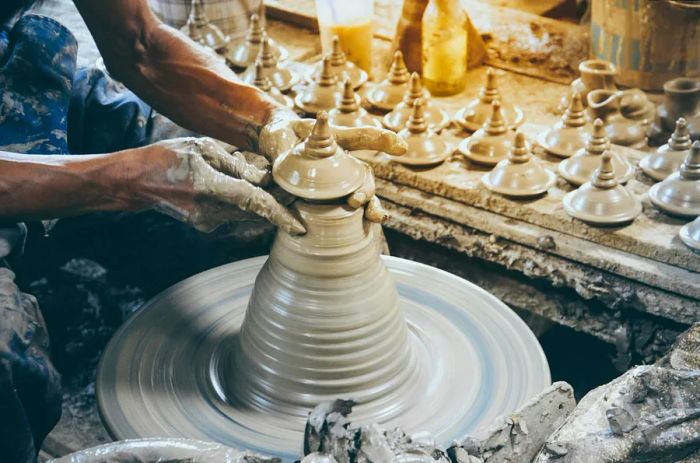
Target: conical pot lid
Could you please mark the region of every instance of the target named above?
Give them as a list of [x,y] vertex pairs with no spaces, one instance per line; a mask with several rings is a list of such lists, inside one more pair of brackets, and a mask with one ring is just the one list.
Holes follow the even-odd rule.
[[624,156],[610,149],[610,144],[605,132],[602,121],[597,118],[594,124],[593,134],[587,142],[585,148],[577,152],[574,156],[559,163],[558,167],[558,171],[561,176],[571,184],[578,186],[583,184],[590,180],[594,171],[600,167],[601,157],[606,151],[610,153],[612,165],[618,182],[623,184],[629,181],[635,175],[635,168]]
[[241,75],[243,81],[250,84],[254,84],[256,69],[255,67],[258,60],[262,63],[262,70],[273,86],[284,92],[288,91],[299,82],[300,78],[299,74],[280,62],[275,56],[272,49],[271,42],[267,34],[263,33],[262,43],[258,57]]
[[278,88],[272,86],[270,79],[265,74],[261,60],[257,60],[255,64],[255,72],[253,78],[252,84],[259,89],[263,91],[271,97],[275,101],[289,108],[293,108],[294,104],[290,98],[282,94]]
[[[258,14],[255,13],[250,16],[250,23],[248,31],[243,41],[229,46],[225,54],[226,59],[230,65],[236,68],[246,68],[255,62],[259,54],[265,33],[265,29]],[[271,38],[269,44],[272,55],[279,61],[283,61],[287,59],[288,55],[288,51],[273,40]]]
[[565,210],[570,216],[594,225],[618,225],[632,221],[642,212],[641,202],[616,180],[615,174],[612,163],[612,157],[609,151],[599,157],[601,163],[599,168],[593,174],[591,180],[563,197],[563,205]]
[[689,247],[695,250],[700,251],[700,216],[693,221],[683,226],[679,232],[679,236],[684,243]]
[[545,193],[557,181],[554,173],[544,167],[538,159],[532,156],[522,133],[516,133],[514,144],[507,158],[499,162],[495,168],[482,177],[482,183],[490,190],[507,196],[520,197],[534,196]]
[[341,198],[350,194],[359,188],[370,174],[366,165],[350,155],[337,145],[331,132],[327,113],[320,112],[310,135],[306,140],[289,151],[279,156],[275,161],[273,167],[273,177],[276,183],[286,191],[300,198],[315,200],[327,200]]
[[570,157],[580,149],[584,148],[590,136],[590,126],[587,126],[584,113],[584,109],[580,94],[576,93],[571,100],[570,104],[563,116],[552,128],[542,133],[538,139],[539,144],[549,153],[561,157]]
[[680,168],[680,166],[686,157],[691,147],[691,141],[686,118],[679,118],[676,122],[675,129],[668,142],[660,147],[653,153],[646,156],[640,161],[639,165],[646,175],[657,181],[663,180]]
[[506,159],[513,146],[514,134],[508,130],[502,111],[499,100],[494,100],[491,104],[491,113],[481,129],[477,130],[472,136],[462,140],[458,146],[458,151],[473,162],[486,165],[495,165],[502,160]]
[[449,117],[447,113],[435,105],[427,89],[424,89],[420,76],[415,72],[411,75],[408,88],[405,93],[402,102],[397,105],[392,111],[384,116],[383,121],[383,125],[390,130],[397,132],[404,128],[413,110],[413,103],[418,98],[422,98],[424,102],[424,116],[429,128],[437,129],[441,129],[449,123]]
[[394,55],[391,67],[386,78],[369,91],[367,98],[370,103],[375,107],[384,111],[390,111],[402,101],[405,92],[408,86],[409,78],[409,73],[404,61],[402,52],[397,50]]
[[452,146],[448,143],[439,135],[429,128],[424,117],[423,98],[419,98],[414,101],[413,108],[413,112],[410,117],[405,128],[400,131],[398,135],[405,140],[408,146],[406,154],[400,157],[394,156],[390,157],[396,162],[414,166],[429,166],[438,164],[444,162],[452,152]]
[[217,26],[210,22],[206,14],[205,8],[202,0],[192,0],[190,13],[186,23],[181,30],[195,41],[220,53],[227,46],[229,39]]
[[463,128],[469,131],[476,131],[481,127],[488,118],[491,113],[491,105],[493,101],[498,100],[501,102],[501,109],[503,112],[504,119],[508,127],[515,128],[522,124],[524,117],[522,110],[506,101],[501,97],[498,87],[496,71],[490,67],[487,71],[487,77],[486,84],[480,91],[479,97],[471,101],[461,110],[456,114],[455,119]]
[[649,197],[653,204],[669,214],[690,217],[700,216],[700,141],[695,141],[692,146],[690,151],[681,165],[680,169],[659,183],[653,185],[649,192]]
[[372,126],[379,127],[382,125],[363,108],[359,106],[358,97],[353,89],[353,85],[350,79],[346,76],[343,87],[343,92],[342,97],[337,106],[329,112],[329,120],[331,125],[350,127]]
[[[350,80],[354,89],[358,89],[368,80],[368,76],[367,72],[357,66],[353,63],[347,60],[346,54],[341,48],[338,36],[333,36],[332,43],[332,51],[330,55],[331,67],[333,72],[339,80],[344,80],[345,74]],[[309,82],[318,80],[322,71],[323,65],[322,61],[311,68],[307,75],[307,79]]]
[[296,105],[306,113],[311,114],[321,111],[329,111],[337,106],[338,102],[342,99],[342,89],[339,84],[336,76],[332,73],[330,63],[330,58],[327,56],[323,58],[323,65],[324,69],[319,80],[310,83],[299,87],[294,101]]

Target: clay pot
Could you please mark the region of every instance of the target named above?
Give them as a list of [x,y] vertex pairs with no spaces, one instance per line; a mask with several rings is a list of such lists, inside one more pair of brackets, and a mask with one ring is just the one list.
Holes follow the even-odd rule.
[[381,127],[379,121],[373,117],[363,108],[358,104],[358,97],[353,89],[353,85],[349,78],[346,78],[344,82],[344,88],[342,97],[337,106],[329,112],[329,120],[332,125],[348,127],[353,127],[370,126]]
[[339,102],[342,98],[342,88],[339,84],[337,78],[331,70],[330,57],[323,57],[323,70],[321,75],[318,80],[299,87],[295,99],[294,99],[296,106],[308,114],[314,114],[320,111],[329,111],[336,107]]
[[663,116],[664,126],[673,130],[673,124],[680,117],[689,118],[696,116],[700,116],[700,79],[694,78],[678,78],[667,82],[663,85],[665,96],[663,108]]
[[[288,92],[295,85],[299,82],[300,78],[298,74],[285,65],[280,63],[273,53],[272,42],[264,32],[262,40],[262,44],[258,58],[255,60],[262,62],[262,73],[269,79],[273,86],[283,92]],[[252,63],[242,74],[241,77],[243,81],[250,84],[254,83],[256,72],[256,64]]]
[[490,190],[503,195],[515,197],[529,197],[546,193],[549,188],[554,185],[556,178],[555,174],[543,166],[540,160],[532,156],[522,133],[516,133],[514,144],[506,159],[499,162],[494,169],[483,176],[481,182]]
[[294,106],[292,99],[285,95],[283,95],[279,89],[273,86],[270,80],[265,73],[262,61],[258,60],[255,65],[255,72],[253,76],[252,84],[269,95],[272,99],[289,108],[293,108]]
[[607,61],[595,59],[582,61],[579,65],[580,78],[573,81],[571,86],[574,93],[579,93],[584,101],[590,91],[600,89],[610,90],[612,91],[617,90],[615,79],[617,75],[617,70],[614,64]]
[[576,93],[573,97],[569,106],[561,119],[550,129],[542,133],[538,139],[538,143],[549,153],[561,157],[571,157],[575,152],[584,147],[590,136],[590,126],[586,123],[583,106],[580,94]]
[[470,160],[477,163],[492,166],[496,164],[507,157],[513,146],[514,136],[513,132],[508,130],[499,100],[494,100],[491,105],[491,111],[489,117],[485,122],[482,128],[476,131],[472,136],[462,140],[458,146],[458,151]]
[[[346,55],[340,45],[338,37],[334,36],[332,42],[332,51],[330,55],[331,70],[339,80],[345,80],[345,74],[350,80],[354,89],[358,89],[368,80],[368,76],[367,72],[348,61]],[[307,73],[307,80],[310,82],[318,80],[322,71],[323,64],[321,60]]]
[[662,145],[653,153],[648,155],[641,159],[639,165],[646,175],[657,181],[662,181],[678,169],[686,157],[691,147],[691,142],[686,120],[683,118],[678,118],[675,129],[667,144]]
[[700,141],[695,141],[688,154],[678,170],[662,181],[652,186],[648,193],[651,202],[663,211],[673,215],[688,217],[695,217],[700,215]]
[[522,110],[520,108],[502,100],[498,87],[496,71],[491,68],[487,69],[487,77],[485,86],[480,90],[479,97],[467,103],[466,107],[460,110],[455,116],[455,121],[468,131],[477,131],[485,122],[491,113],[491,104],[496,100],[500,100],[504,119],[509,128],[515,128],[522,124],[524,118]]
[[223,52],[229,41],[229,39],[217,26],[210,22],[206,14],[202,0],[193,0],[189,16],[186,23],[180,30],[193,40],[219,53]]
[[417,98],[414,102],[413,111],[405,127],[397,134],[407,142],[408,148],[406,154],[400,157],[392,156],[391,159],[399,163],[414,166],[432,166],[444,162],[452,152],[452,146],[448,143],[439,135],[429,128],[427,122],[424,117],[424,108],[422,98]]
[[404,62],[402,53],[397,50],[394,54],[393,60],[388,74],[386,78],[368,92],[367,99],[374,107],[383,111],[391,111],[401,102],[408,87],[409,77],[409,72]]
[[427,89],[424,90],[420,76],[415,72],[411,75],[408,88],[405,93],[402,102],[397,105],[391,112],[385,115],[382,121],[384,126],[393,131],[397,132],[404,128],[413,110],[413,103],[418,98],[422,98],[424,103],[424,117],[429,128],[437,130],[441,129],[449,123],[449,117],[447,113],[439,108],[433,101]]
[[695,250],[700,251],[700,216],[692,222],[685,225],[681,228],[679,232],[679,236],[683,242],[690,248]]
[[628,119],[623,116],[620,111],[620,103],[623,93],[618,91],[604,90],[593,90],[588,95],[588,110],[592,119],[601,119],[605,126],[606,133],[611,143],[625,146],[636,147],[640,147],[645,144],[646,138],[646,131],[640,122]]
[[[229,65],[234,68],[241,69],[246,68],[255,62],[260,52],[265,32],[264,26],[258,14],[255,13],[251,15],[249,28],[244,40],[235,44],[231,44],[226,50],[224,55]],[[288,55],[288,51],[283,47],[277,44],[274,40],[270,39],[269,45],[272,55],[279,61],[283,61],[287,59]]]

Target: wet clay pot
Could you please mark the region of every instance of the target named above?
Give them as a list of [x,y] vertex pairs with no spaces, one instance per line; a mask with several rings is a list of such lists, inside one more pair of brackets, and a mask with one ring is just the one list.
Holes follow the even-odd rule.
[[299,74],[292,70],[285,64],[280,63],[277,57],[274,55],[271,40],[263,33],[262,45],[259,55],[255,63],[251,64],[242,74],[241,77],[245,83],[253,84],[257,70],[256,69],[256,64],[259,60],[262,65],[262,73],[269,79],[273,86],[283,92],[288,92],[295,85],[299,82],[300,78]]
[[600,166],[593,174],[591,180],[563,197],[563,207],[570,216],[593,225],[608,226],[620,225],[633,221],[642,211],[642,206],[639,200],[617,181],[613,166],[610,152],[606,152],[600,157]]
[[[353,63],[347,60],[346,55],[342,49],[338,37],[334,36],[332,40],[332,51],[330,55],[331,70],[340,81],[344,81],[346,75],[350,80],[354,89],[360,88],[368,79],[368,74],[362,69],[358,67]],[[322,71],[323,63],[321,61],[312,68],[307,75],[307,80],[311,82],[319,79]]]
[[475,131],[481,128],[491,113],[491,106],[494,100],[499,100],[501,103],[501,108],[506,123],[509,128],[515,128],[522,124],[524,117],[522,110],[518,107],[510,104],[502,99],[498,88],[496,71],[491,68],[487,70],[486,82],[485,86],[480,90],[479,97],[471,101],[455,115],[455,121],[466,130],[471,131]]
[[700,251],[700,216],[692,222],[685,225],[681,228],[679,232],[679,236],[683,242],[689,247],[697,251]]
[[273,86],[270,80],[265,73],[263,65],[261,60],[258,60],[255,65],[255,72],[251,83],[255,86],[269,95],[273,99],[279,103],[289,108],[293,108],[294,104],[292,99],[285,95],[277,88]]
[[449,157],[453,150],[452,145],[446,142],[441,135],[429,128],[424,116],[423,100],[419,98],[414,101],[413,107],[413,111],[405,127],[397,134],[407,142],[408,148],[406,154],[400,157],[390,156],[393,161],[407,165],[424,167],[436,165],[442,163]]
[[437,130],[441,129],[449,123],[449,117],[447,113],[439,108],[433,101],[427,89],[424,89],[420,76],[415,72],[411,75],[408,88],[405,93],[402,102],[397,105],[391,112],[385,115],[382,121],[384,126],[393,131],[397,132],[403,129],[413,111],[413,103],[418,98],[422,98],[424,106],[424,117],[429,128]]
[[458,151],[467,158],[476,163],[491,166],[495,165],[499,162],[507,157],[513,146],[514,136],[513,132],[507,128],[499,100],[493,100],[491,107],[491,113],[481,129],[477,130],[473,135],[461,141],[458,146]]
[[611,143],[619,145],[639,148],[646,144],[646,130],[642,123],[624,117],[620,111],[620,103],[623,93],[618,91],[602,90],[593,90],[588,95],[588,108],[591,119],[601,119],[604,124],[606,133]]
[[541,161],[530,154],[530,150],[522,133],[516,133],[514,144],[507,158],[499,162],[494,169],[483,176],[481,181],[491,191],[511,197],[529,197],[544,194],[556,182],[556,175],[544,167]]
[[206,14],[204,5],[202,0],[192,0],[191,10],[187,21],[181,30],[193,40],[202,45],[212,49],[218,53],[222,53],[228,44],[229,39],[217,26],[210,22]]
[[559,163],[558,167],[558,171],[561,176],[570,183],[574,185],[579,186],[589,181],[593,173],[600,167],[601,157],[604,153],[608,152],[611,158],[612,165],[617,181],[623,184],[629,181],[635,175],[635,168],[624,156],[615,151],[610,149],[610,142],[605,134],[605,130],[601,119],[595,119],[592,137],[586,142],[586,147],[576,152],[574,156]]
[[347,127],[353,127],[370,126],[381,127],[381,123],[373,117],[363,108],[358,103],[358,97],[353,89],[353,85],[349,78],[345,78],[343,89],[343,95],[336,108],[329,111],[329,120],[332,125]]
[[700,140],[700,78],[677,78],[664,83],[664,103],[658,107],[655,120],[649,131],[650,138],[663,140],[669,137],[675,126],[675,122],[682,117],[688,122],[688,130],[692,140]]
[[658,148],[655,152],[648,155],[640,160],[639,165],[646,175],[657,181],[662,181],[674,172],[677,171],[689,152],[691,145],[690,135],[688,130],[687,121],[683,118],[678,118],[675,129],[667,143]]
[[324,69],[319,79],[305,85],[300,86],[296,89],[297,93],[294,100],[297,107],[306,113],[312,115],[320,111],[329,111],[336,107],[341,99],[343,90],[338,81],[336,76],[331,72],[330,57],[324,57],[323,62]]
[[[236,69],[245,69],[256,61],[261,49],[265,32],[265,28],[258,14],[254,13],[251,17],[248,31],[243,41],[234,44],[230,44],[224,55],[229,65]],[[269,45],[273,56],[279,61],[283,61],[287,59],[288,55],[288,51],[283,47],[277,44],[274,40],[270,39]]]
[[648,193],[651,202],[660,209],[669,214],[686,217],[695,217],[700,215],[700,141],[695,141],[692,146],[686,158],[678,170],[662,181],[652,186]]
[[383,111],[391,111],[401,102],[407,89],[410,76],[403,59],[403,54],[397,50],[394,54],[392,64],[386,78],[369,91],[367,98],[370,103],[376,108]]
[[584,147],[590,136],[590,126],[586,122],[581,96],[577,93],[573,97],[569,106],[561,119],[551,128],[540,135],[537,142],[549,153],[561,157],[571,157],[575,152]]

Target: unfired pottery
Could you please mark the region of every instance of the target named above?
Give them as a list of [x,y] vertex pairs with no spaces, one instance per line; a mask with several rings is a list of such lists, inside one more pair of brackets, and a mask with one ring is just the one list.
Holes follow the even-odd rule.
[[404,62],[402,53],[397,50],[394,54],[393,60],[388,74],[386,78],[369,91],[367,98],[370,103],[375,107],[383,111],[391,111],[401,102],[408,87],[409,77],[409,72]]
[[286,107],[293,108],[294,106],[292,99],[285,95],[283,95],[279,89],[273,86],[269,78],[265,74],[262,62],[258,60],[255,65],[255,71],[252,84],[269,95],[273,99]]
[[342,98],[336,107],[329,112],[329,120],[331,125],[350,127],[372,126],[381,127],[379,121],[373,117],[363,108],[358,104],[358,98],[353,89],[353,85],[349,78],[345,78]]
[[700,251],[700,216],[693,221],[687,224],[682,227],[679,232],[679,236],[683,242],[689,247],[697,251]]
[[688,154],[678,170],[662,181],[652,186],[649,191],[649,198],[653,204],[669,214],[687,217],[695,217],[700,215],[700,141],[695,141]]
[[549,153],[561,157],[570,157],[578,150],[585,147],[586,142],[590,136],[590,127],[586,122],[583,105],[580,94],[576,93],[572,99],[570,104],[563,116],[553,127],[542,133],[538,139],[538,143]]
[[258,58],[242,73],[241,77],[245,83],[253,84],[255,77],[257,60],[263,64],[262,70],[265,76],[269,79],[273,86],[284,92],[288,92],[295,85],[299,82],[300,78],[299,74],[291,69],[285,64],[279,62],[272,52],[271,41],[266,34],[263,34],[262,44]]
[[606,133],[611,143],[619,145],[638,148],[644,146],[646,142],[646,130],[642,122],[630,119],[624,117],[620,111],[620,103],[623,93],[619,91],[615,91],[599,89],[591,91],[587,96],[588,102],[588,109],[591,119],[601,119],[605,126]]
[[600,166],[593,174],[591,180],[563,197],[563,206],[568,215],[590,224],[608,226],[619,225],[630,222],[636,218],[642,211],[642,206],[639,200],[617,181],[613,166],[611,153],[607,151],[601,156],[597,156],[600,160]]
[[[249,28],[245,37],[241,42],[229,45],[225,53],[225,56],[229,65],[235,68],[242,69],[246,68],[255,62],[260,52],[265,34],[265,29],[258,14],[255,13],[251,15]],[[288,55],[288,51],[271,39],[269,44],[272,55],[279,61],[283,61],[287,59]]]
[[689,152],[691,145],[690,135],[688,131],[687,122],[684,118],[679,118],[676,123],[675,129],[667,143],[658,148],[655,152],[648,155],[640,160],[639,165],[646,175],[657,181],[661,181],[680,168],[680,166]]
[[655,120],[649,130],[650,139],[666,139],[674,129],[675,122],[682,117],[688,122],[688,129],[692,140],[700,140],[700,79],[681,77],[669,81],[664,84],[664,102],[657,109]]
[[487,78],[486,85],[480,90],[479,97],[471,101],[461,110],[455,116],[455,120],[464,128],[469,131],[475,131],[481,128],[491,113],[491,106],[494,100],[499,100],[501,103],[501,108],[506,123],[509,128],[515,128],[522,124],[524,117],[522,110],[506,101],[504,102],[500,94],[497,83],[497,75],[495,69],[489,68],[487,71]]
[[496,164],[507,157],[513,146],[514,134],[506,125],[499,101],[495,99],[491,105],[491,112],[489,117],[485,122],[482,128],[478,130],[471,136],[461,141],[457,148],[459,152],[472,161],[481,164],[492,166]]
[[[354,89],[358,89],[368,80],[368,76],[367,72],[357,66],[353,63],[347,60],[346,55],[340,45],[338,37],[334,36],[332,40],[332,51],[330,55],[331,69],[339,80],[344,81],[346,74],[350,80]],[[312,68],[307,75],[307,81],[313,81],[318,80],[322,71],[323,63],[321,61]]]
[[296,89],[297,94],[294,100],[297,107],[309,114],[313,114],[322,111],[329,111],[336,107],[342,97],[343,90],[336,77],[331,71],[330,58],[324,56],[323,61],[324,69],[319,79],[310,83],[303,85]]
[[406,154],[399,157],[391,156],[391,159],[399,163],[414,166],[430,166],[442,163],[449,157],[452,152],[452,146],[433,130],[429,128],[424,116],[423,98],[417,98],[413,104],[413,111],[405,127],[397,134],[407,142],[408,148]]
[[413,103],[418,98],[422,98],[424,103],[424,116],[429,128],[437,130],[441,129],[449,123],[449,118],[448,114],[434,103],[428,91],[423,87],[421,78],[415,71],[410,78],[408,88],[405,93],[402,101],[389,113],[385,115],[382,121],[384,126],[393,131],[397,132],[404,128],[413,110]]
[[509,153],[508,158],[499,162],[494,169],[483,176],[481,182],[490,190],[503,195],[515,197],[527,197],[539,195],[545,193],[556,182],[556,175],[544,166],[538,158],[532,156],[523,134],[519,132],[516,134],[513,147]]
[[561,176],[570,183],[577,186],[581,185],[589,181],[594,171],[600,167],[601,157],[605,152],[609,152],[613,168],[617,181],[623,184],[627,182],[635,175],[635,167],[622,155],[610,148],[610,142],[605,134],[605,130],[602,121],[598,118],[594,123],[593,133],[587,143],[585,148],[578,150],[574,156],[559,163],[558,167],[558,171]]
[[190,13],[186,24],[182,27],[181,31],[190,37],[194,41],[212,49],[218,53],[222,53],[230,40],[217,26],[210,22],[206,15],[205,8],[202,0],[192,0]]

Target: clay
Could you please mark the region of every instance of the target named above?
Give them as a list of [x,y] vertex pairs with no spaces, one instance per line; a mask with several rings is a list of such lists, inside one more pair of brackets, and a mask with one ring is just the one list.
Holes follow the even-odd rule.
[[687,224],[682,227],[679,232],[679,236],[684,243],[690,248],[695,250],[700,251],[700,216],[693,221]]
[[646,175],[657,181],[662,181],[678,169],[686,157],[691,147],[691,141],[687,123],[685,119],[681,117],[676,122],[675,130],[669,139],[667,143],[658,148],[655,152],[648,155],[640,160],[639,165]]
[[612,162],[612,154],[607,150],[600,158],[600,166],[594,173],[590,181],[564,196],[563,201],[564,210],[573,217],[593,225],[620,225],[634,220],[642,211],[642,206],[640,201],[617,181]]
[[[368,78],[367,72],[357,66],[353,63],[348,61],[346,56],[340,45],[338,37],[334,36],[332,40],[332,51],[330,55],[331,69],[335,76],[340,80],[345,80],[345,74],[349,78],[354,89],[358,89],[367,82]],[[322,60],[310,70],[307,75],[307,80],[310,82],[318,80],[322,71],[323,65]]]
[[381,127],[381,123],[373,117],[363,108],[358,104],[358,97],[353,89],[353,84],[347,76],[343,85],[343,92],[342,97],[337,106],[329,112],[329,120],[331,125],[349,127],[357,127],[368,126]]
[[522,110],[520,108],[502,100],[497,83],[497,76],[496,72],[493,68],[489,68],[487,72],[487,78],[486,85],[480,90],[478,98],[471,101],[455,115],[455,121],[468,131],[476,131],[483,125],[491,113],[491,106],[494,100],[500,100],[505,122],[509,128],[516,128],[523,123],[524,117]]
[[291,69],[286,65],[280,62],[274,55],[271,40],[265,33],[263,33],[262,44],[258,58],[242,73],[241,77],[243,81],[250,84],[254,83],[256,72],[256,62],[261,61],[263,74],[269,79],[273,86],[283,92],[288,92],[295,85],[299,82],[300,78],[299,74]]
[[405,140],[408,145],[408,149],[406,154],[400,157],[390,157],[396,162],[413,166],[430,166],[442,163],[449,157],[452,152],[452,146],[433,130],[428,127],[428,124],[424,117],[424,104],[422,98],[416,98],[413,103],[413,110],[404,129],[399,132],[399,137]]
[[404,94],[408,87],[409,77],[409,73],[404,62],[402,53],[398,50],[394,52],[392,63],[389,71],[385,79],[370,90],[367,96],[368,101],[376,108],[383,111],[390,111],[396,107],[403,99]]
[[620,110],[621,99],[624,92],[600,89],[591,91],[587,96],[588,108],[591,119],[601,119],[605,126],[606,133],[611,143],[619,145],[638,148],[644,146],[646,142],[646,132],[643,125],[643,121],[632,120],[624,117]]
[[489,117],[484,123],[483,127],[478,130],[471,136],[461,141],[458,146],[458,151],[470,160],[477,163],[490,166],[495,165],[502,160],[506,158],[513,146],[514,136],[513,132],[508,130],[501,107],[499,100],[494,100],[491,105],[491,111]]
[[554,126],[540,135],[538,139],[539,144],[549,153],[560,157],[569,157],[585,146],[586,142],[590,137],[591,128],[586,122],[583,106],[580,93],[576,93],[572,99],[570,104],[563,116]]
[[215,25],[209,21],[202,0],[192,0],[190,13],[187,21],[181,30],[193,40],[204,46],[211,48],[218,53],[222,53],[228,44],[229,38]]
[[294,100],[297,107],[308,114],[314,114],[320,111],[329,111],[336,107],[343,95],[343,90],[336,77],[331,70],[330,57],[323,57],[323,70],[319,79],[297,88],[297,94]]
[[635,175],[635,168],[625,157],[611,148],[610,143],[605,133],[605,129],[603,123],[599,118],[594,121],[593,133],[587,142],[585,148],[577,151],[575,155],[559,163],[558,168],[559,175],[573,185],[579,186],[589,181],[593,173],[600,165],[600,157],[606,152],[610,153],[612,165],[617,181],[622,184],[626,183]]
[[654,185],[650,188],[648,195],[652,203],[663,211],[673,215],[688,217],[695,217],[700,215],[700,141],[695,141],[679,169],[661,182]]
[[279,89],[273,86],[269,78],[265,74],[262,62],[261,60],[257,60],[255,64],[255,70],[252,82],[251,83],[255,86],[269,95],[273,99],[284,106],[291,108],[295,107],[292,99],[282,93]]
[[664,102],[657,109],[655,119],[649,130],[649,136],[651,140],[664,140],[668,138],[674,129],[675,122],[682,117],[687,120],[690,135],[692,140],[700,140],[700,79],[680,77],[664,83]]
[[[231,67],[239,69],[243,69],[253,64],[259,55],[265,32],[263,22],[257,14],[253,13],[250,18],[250,23],[249,28],[245,37],[242,41],[236,44],[230,44],[225,53],[226,60]],[[283,61],[287,59],[288,55],[288,51],[271,39],[269,44],[272,55],[279,61]]]
[[540,160],[532,156],[523,133],[516,133],[513,147],[508,154],[508,158],[499,162],[494,169],[483,176],[481,182],[490,190],[506,196],[519,197],[527,197],[539,195],[545,193],[556,182],[556,175],[548,169],[544,167]]
[[410,78],[408,88],[405,93],[403,99],[390,113],[386,114],[382,120],[384,126],[389,129],[397,132],[404,128],[413,110],[413,103],[418,98],[422,98],[424,107],[424,117],[429,128],[437,130],[441,129],[449,123],[449,118],[448,114],[434,103],[427,89],[423,88],[422,81],[419,75],[414,72]]

